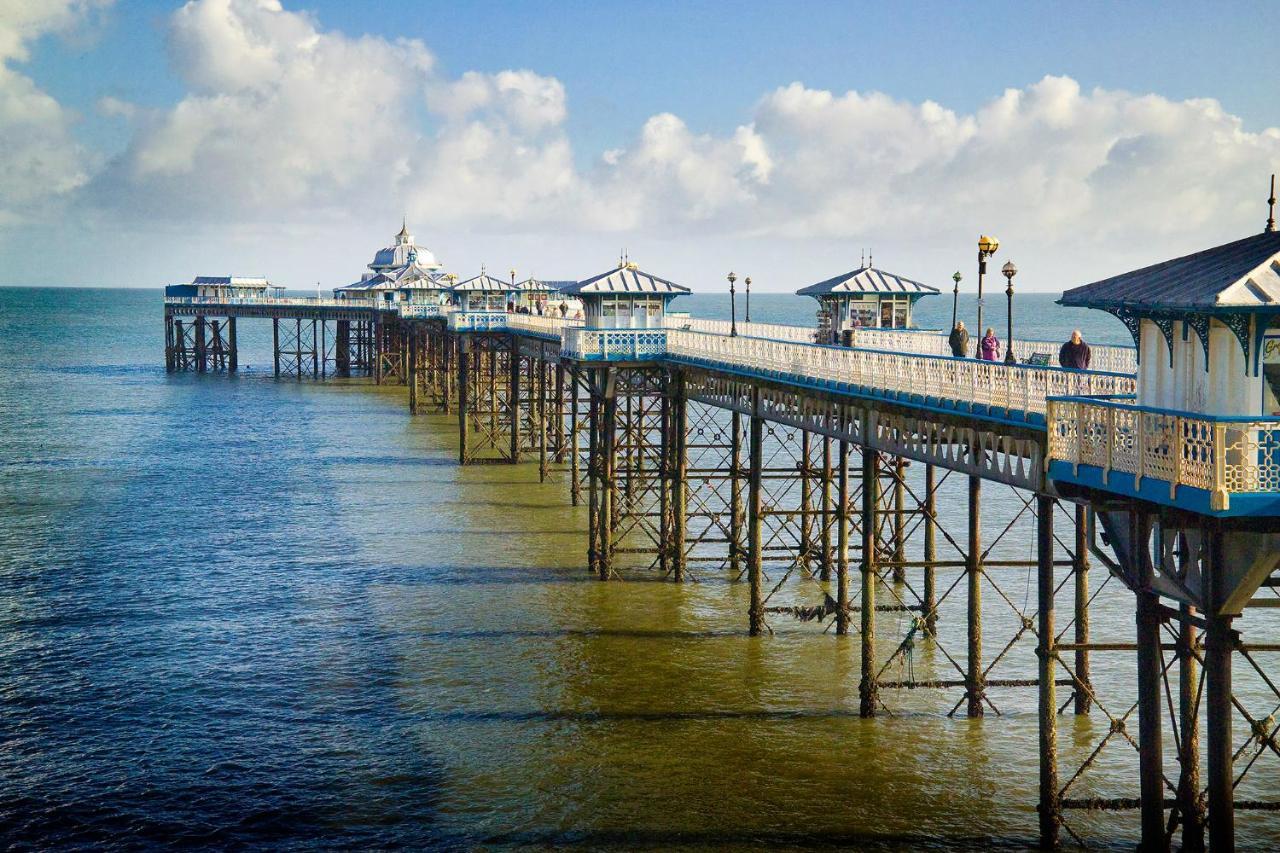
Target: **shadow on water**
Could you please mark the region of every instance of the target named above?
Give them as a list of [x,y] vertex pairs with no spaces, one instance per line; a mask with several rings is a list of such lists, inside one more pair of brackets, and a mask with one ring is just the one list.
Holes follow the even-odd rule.
[[1035,839],[1022,837],[967,837],[900,834],[894,835],[854,834],[843,832],[807,831],[674,831],[658,829],[597,830],[548,833],[528,832],[509,833],[457,842],[516,848],[595,849],[654,849],[670,851],[708,849],[757,849],[771,847],[786,849],[849,849],[875,851],[929,850],[1026,850],[1036,848]]

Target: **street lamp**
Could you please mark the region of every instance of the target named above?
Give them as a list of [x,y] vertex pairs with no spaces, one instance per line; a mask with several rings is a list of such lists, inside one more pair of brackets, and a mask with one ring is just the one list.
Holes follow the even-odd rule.
[[736,303],[735,290],[734,286],[737,279],[735,273],[731,271],[727,277],[730,286],[731,306],[731,329],[730,336],[736,336]]
[[745,310],[745,322],[750,323],[750,291],[751,279],[749,276],[744,279],[746,297]]
[[953,315],[951,329],[953,330],[957,327],[958,292],[960,283],[962,279],[962,274],[957,270],[952,277],[954,283],[953,296]]
[[983,285],[987,258],[994,254],[998,249],[999,243],[998,239],[981,234],[978,244],[977,326],[974,337],[978,340],[976,357],[981,357],[981,339],[985,332],[983,324],[983,310],[984,306],[983,291]]
[[1005,364],[1017,364],[1013,349],[1013,297],[1014,293],[1013,282],[1017,269],[1014,262],[1010,261],[1002,266],[1002,273],[1008,281],[1006,292],[1008,317]]

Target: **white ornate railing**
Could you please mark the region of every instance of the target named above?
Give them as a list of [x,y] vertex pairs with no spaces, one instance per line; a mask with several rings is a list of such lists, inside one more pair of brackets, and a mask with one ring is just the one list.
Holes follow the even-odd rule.
[[566,327],[580,326],[582,321],[563,318],[556,316],[529,315],[512,313],[507,315],[506,326],[513,330],[519,330],[546,335],[560,335]]
[[456,310],[456,306],[424,303],[401,302],[395,304],[398,312],[402,317],[415,318],[426,318],[445,317]]
[[509,315],[504,311],[469,311],[455,310],[449,314],[448,327],[453,330],[462,331],[488,331],[505,329]]
[[1046,414],[1048,396],[1091,396],[1133,394],[1136,378],[1128,375],[944,357],[813,345],[739,336],[729,337],[668,329],[666,351],[671,356],[831,386],[842,384],[896,394],[914,395],[940,405],[974,405],[1040,415]]
[[1168,483],[1171,501],[1181,485],[1209,491],[1211,509],[1229,510],[1231,494],[1280,492],[1280,419],[1215,417],[1104,400],[1064,397],[1049,400],[1049,460],[1071,463],[1076,473],[1081,464],[1101,468],[1104,484],[1113,471],[1134,475],[1138,487],[1146,477]]
[[666,353],[669,331],[660,329],[638,330],[590,329],[568,326],[564,331],[561,347],[562,355],[583,360],[636,360],[660,358]]
[[[813,327],[798,326],[783,324],[755,323],[740,322],[736,324],[737,335],[748,337],[756,337],[810,343],[814,342],[816,331]],[[665,324],[668,329],[691,331],[728,336],[733,328],[729,321],[713,320],[681,316],[665,317]]]
[[[874,349],[942,356],[951,356],[947,334],[934,331],[903,329],[885,329],[868,327],[856,329],[854,336],[854,346]],[[1105,345],[1090,345],[1091,357],[1090,370],[1132,374],[1137,372],[1136,348]],[[1014,356],[1023,363],[1034,354],[1047,354],[1055,366],[1062,343],[1042,340],[1014,339]],[[977,344],[977,338],[971,338],[969,347],[971,354]]]
[[360,308],[369,308],[389,310],[395,309],[396,304],[368,298],[346,298],[342,299],[310,297],[164,297],[165,304],[186,305],[217,305],[282,306]]

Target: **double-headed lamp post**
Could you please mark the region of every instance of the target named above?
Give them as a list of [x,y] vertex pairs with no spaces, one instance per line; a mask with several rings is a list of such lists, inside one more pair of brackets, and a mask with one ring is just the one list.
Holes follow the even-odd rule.
[[749,276],[744,279],[745,289],[745,322],[750,323],[750,291],[751,279]]
[[731,306],[731,328],[730,337],[736,336],[736,298],[735,283],[737,279],[735,273],[731,271],[727,277],[730,286]]
[[983,287],[987,259],[998,250],[999,242],[997,238],[981,235],[978,242],[978,272],[977,295],[977,323],[974,336],[977,340],[976,357],[981,357],[981,339],[985,333],[985,329],[983,325],[983,310],[984,306]]
[[1010,261],[1002,266],[1002,274],[1006,277],[1008,284],[1006,289],[1008,317],[1005,364],[1016,364],[1016,359],[1013,348],[1013,297],[1014,293],[1013,282],[1017,269],[1014,262]]
[[953,294],[953,315],[951,327],[952,331],[956,328],[958,320],[958,294],[960,283],[962,279],[962,274],[957,270],[952,277],[954,283]]

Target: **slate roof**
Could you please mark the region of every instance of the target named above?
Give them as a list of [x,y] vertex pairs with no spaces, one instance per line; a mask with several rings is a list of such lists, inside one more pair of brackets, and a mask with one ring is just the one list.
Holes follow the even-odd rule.
[[598,294],[643,294],[676,295],[689,293],[690,289],[640,270],[633,265],[617,267],[593,277],[573,283],[561,288],[561,292],[569,295]]
[[214,285],[262,288],[269,286],[269,281],[265,277],[252,276],[248,277],[234,276],[196,276],[191,284],[198,285]]
[[576,281],[553,280],[542,280],[530,278],[516,284],[516,289],[525,292],[554,292],[562,290],[566,286],[576,284]]
[[864,266],[852,271],[800,289],[796,294],[815,296],[827,294],[869,294],[914,295],[937,294],[938,289],[910,279],[869,266]]
[[1280,232],[1265,232],[1236,241],[1068,290],[1059,301],[1061,305],[1100,308],[1199,310],[1221,308],[1280,308]]
[[453,286],[452,290],[458,292],[512,292],[515,288],[509,280],[497,279],[485,273],[481,274],[461,282]]

